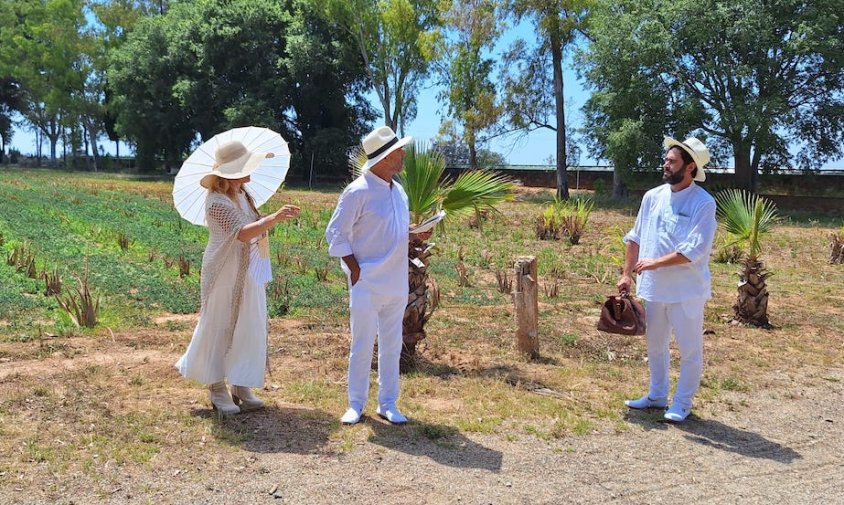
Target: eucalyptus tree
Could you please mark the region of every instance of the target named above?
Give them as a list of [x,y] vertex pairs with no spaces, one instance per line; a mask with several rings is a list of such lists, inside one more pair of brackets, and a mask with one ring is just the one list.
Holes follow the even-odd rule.
[[[693,129],[710,138],[714,148],[733,153],[738,185],[752,191],[756,189],[758,170],[792,166],[810,169],[844,153],[844,31],[841,20],[842,1],[763,0],[601,0],[591,17],[589,34],[592,42],[584,55],[585,75],[596,91],[590,104],[598,127],[606,129],[597,141],[601,149],[609,150],[609,138],[625,130],[634,137],[649,135],[657,129],[682,135]],[[652,142],[620,148],[628,159],[649,159],[654,155]],[[647,102],[633,104],[634,96]],[[614,103],[621,98],[623,106]]]
[[445,89],[439,95],[447,104],[447,113],[462,130],[462,135],[469,149],[469,164],[472,169],[478,168],[478,144],[484,140],[482,134],[497,124],[503,111],[496,84],[493,80],[494,61],[490,54],[504,28],[504,13],[500,0],[444,0],[440,4],[445,33],[436,46],[438,74]]
[[315,0],[320,11],[328,22],[348,33],[358,50],[373,91],[377,96],[382,109],[386,124],[396,131],[404,132],[405,125],[414,119],[417,111],[417,97],[420,86],[427,76],[432,53],[431,45],[438,37],[438,22],[436,0]]
[[544,128],[554,131],[556,135],[557,198],[569,199],[567,168],[569,162],[563,72],[563,60],[566,52],[586,26],[589,8],[593,0],[508,0],[507,7],[517,22],[528,19],[534,27],[537,40],[532,48],[522,39],[517,40],[505,55],[503,71],[504,91],[504,110],[509,124],[517,130],[527,131]]

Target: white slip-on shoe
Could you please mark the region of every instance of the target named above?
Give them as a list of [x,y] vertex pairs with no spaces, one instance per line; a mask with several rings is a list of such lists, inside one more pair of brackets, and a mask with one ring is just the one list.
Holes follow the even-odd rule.
[[646,395],[638,399],[630,400],[625,400],[625,405],[632,409],[649,409],[653,408],[655,409],[662,408],[664,409],[667,405],[667,399],[653,399]]
[[395,405],[381,405],[377,408],[376,412],[378,415],[392,424],[406,424],[408,420],[397,408]]
[[231,391],[232,399],[235,404],[240,406],[241,410],[246,411],[260,409],[264,407],[265,403],[254,395],[251,388],[242,386],[232,386]]
[[684,408],[673,403],[672,405],[666,412],[663,417],[667,421],[675,423],[679,423],[684,421],[690,414],[691,410],[690,408]]
[[209,398],[214,408],[224,415],[232,415],[240,412],[240,408],[234,403],[224,382],[219,382],[209,386]]
[[355,409],[350,407],[343,415],[340,420],[343,425],[353,425],[359,423],[361,419],[361,412]]

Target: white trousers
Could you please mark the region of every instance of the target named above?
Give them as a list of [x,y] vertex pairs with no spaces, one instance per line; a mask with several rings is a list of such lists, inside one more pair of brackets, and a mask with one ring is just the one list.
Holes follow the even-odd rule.
[[650,375],[649,398],[657,400],[667,399],[669,394],[670,338],[673,329],[680,353],[680,373],[673,401],[675,405],[688,409],[692,408],[692,399],[700,384],[703,366],[703,319],[705,300],[701,299],[674,303],[646,302],[646,330],[647,347]]
[[368,397],[371,363],[376,335],[378,336],[378,405],[395,405],[399,396],[399,362],[402,345],[402,321],[407,302],[407,295],[399,296],[385,296],[376,294],[358,283],[350,289],[350,321],[352,340],[349,358],[348,385],[348,399],[350,407],[362,412]]

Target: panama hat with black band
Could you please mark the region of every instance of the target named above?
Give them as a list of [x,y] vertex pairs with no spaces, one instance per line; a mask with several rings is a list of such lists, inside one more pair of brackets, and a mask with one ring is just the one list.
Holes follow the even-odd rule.
[[412,136],[407,136],[399,139],[391,128],[387,126],[382,126],[375,129],[363,139],[362,144],[363,149],[367,157],[367,161],[364,167],[367,171],[385,158],[394,151],[403,147],[413,140]]
[[697,167],[697,173],[693,179],[697,182],[704,182],[706,178],[704,167],[710,160],[710,154],[708,149],[705,144],[696,138],[690,137],[681,142],[669,137],[664,137],[664,148],[669,149],[675,146],[679,147],[688,153],[694,161]]

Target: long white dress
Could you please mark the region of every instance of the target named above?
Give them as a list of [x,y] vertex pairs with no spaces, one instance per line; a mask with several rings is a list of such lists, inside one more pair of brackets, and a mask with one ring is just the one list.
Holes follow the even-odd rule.
[[[244,277],[242,297],[229,349],[228,331],[233,306],[239,268],[238,255],[240,243],[228,249],[211,288],[202,306],[199,320],[185,354],[179,359],[175,366],[184,377],[206,384],[213,384],[227,379],[230,384],[249,387],[262,387],[264,382],[267,348],[267,313],[265,284],[258,284],[249,274]],[[239,211],[243,213],[243,222],[231,231],[235,234],[247,222],[253,221],[257,218],[251,210],[245,198],[241,193]],[[209,217],[209,229],[213,234],[214,228]]]

